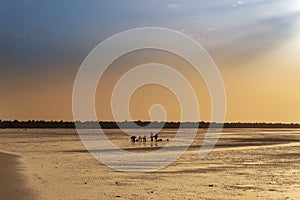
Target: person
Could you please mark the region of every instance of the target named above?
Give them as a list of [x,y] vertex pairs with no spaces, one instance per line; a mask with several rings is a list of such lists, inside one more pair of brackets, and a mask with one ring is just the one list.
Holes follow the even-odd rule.
[[146,136],[144,134],[143,138],[143,142],[146,142]]
[[153,142],[153,132],[150,133],[151,142]]
[[156,142],[158,138],[158,133],[157,132],[154,136],[155,140]]
[[131,135],[131,142],[135,143],[136,138],[137,137],[133,135],[132,137]]
[[137,140],[139,142],[143,141],[142,140],[142,136],[139,136]]

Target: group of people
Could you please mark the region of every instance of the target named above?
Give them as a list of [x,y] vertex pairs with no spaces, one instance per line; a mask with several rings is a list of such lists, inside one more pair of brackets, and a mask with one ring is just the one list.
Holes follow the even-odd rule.
[[153,132],[150,133],[151,142],[152,142],[154,137],[155,141],[159,140],[158,139],[158,133],[157,133],[153,135]]
[[[147,141],[147,137],[144,135],[145,136],[140,136],[138,137],[134,135],[132,136],[131,137],[131,142],[139,142],[143,141],[141,142],[145,142]],[[151,132],[150,135],[151,142],[155,141],[153,140],[158,141],[158,133],[153,134],[153,132]]]
[[142,142],[140,141],[146,142],[146,136],[140,136],[138,137],[134,135],[132,136],[131,137],[131,141],[134,142]]

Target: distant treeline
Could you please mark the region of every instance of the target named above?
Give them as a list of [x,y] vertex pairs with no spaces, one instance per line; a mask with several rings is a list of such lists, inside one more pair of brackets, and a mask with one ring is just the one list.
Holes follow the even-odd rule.
[[[292,123],[288,124],[284,123],[245,123],[237,122],[220,124],[222,123],[211,123],[201,121],[203,122],[183,122],[184,123],[176,122],[152,122],[150,128],[177,128],[181,127],[186,128],[192,128],[197,127],[197,123],[198,123],[198,128],[208,128],[209,126],[217,128],[219,127],[228,128],[300,128],[300,124],[296,124]],[[23,121],[13,120],[15,121],[4,121],[0,120],[0,128],[75,128],[75,122],[61,121],[41,121],[43,120],[37,121],[33,120]],[[141,127],[145,127],[150,124],[150,122],[142,121],[126,121],[122,122],[104,121],[97,122],[93,121],[89,121],[85,122],[76,122],[77,127],[82,128],[97,128],[100,123],[101,128],[106,129],[112,129],[119,128],[118,124],[123,128],[134,128],[138,126]]]

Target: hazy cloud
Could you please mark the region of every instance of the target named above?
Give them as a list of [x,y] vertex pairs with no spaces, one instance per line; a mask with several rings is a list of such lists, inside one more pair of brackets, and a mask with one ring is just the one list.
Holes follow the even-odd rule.
[[246,3],[246,0],[238,0],[233,4],[232,5],[233,7],[237,7],[242,5]]
[[170,9],[177,9],[181,6],[179,4],[171,3],[170,3],[166,6]]

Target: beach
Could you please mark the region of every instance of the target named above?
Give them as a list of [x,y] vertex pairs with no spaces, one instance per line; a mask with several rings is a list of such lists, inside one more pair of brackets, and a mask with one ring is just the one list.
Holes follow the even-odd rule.
[[17,200],[22,199],[34,199],[30,191],[26,186],[25,177],[23,176],[20,168],[21,168],[20,158],[19,156],[0,152],[0,199],[13,199]]
[[[300,195],[300,143],[299,138],[300,130],[296,129],[225,129],[213,151],[205,158],[199,158],[199,148],[203,140],[206,129],[199,129],[193,144],[176,162],[158,171],[147,173],[134,173],[120,172],[108,167],[97,160],[85,149],[75,129],[1,129],[0,134],[0,152],[9,152],[16,155],[0,154],[0,169],[2,194],[9,195],[0,199],[105,199],[229,199],[297,199]],[[118,129],[105,130],[108,138],[115,144],[128,151],[141,152],[160,148],[167,144],[166,139],[173,139],[176,132],[172,130],[162,130],[158,136],[164,140],[152,149],[149,142],[131,144],[129,136],[122,133]],[[149,130],[143,130],[148,136]]]

